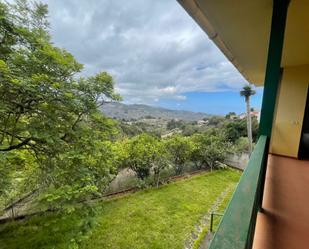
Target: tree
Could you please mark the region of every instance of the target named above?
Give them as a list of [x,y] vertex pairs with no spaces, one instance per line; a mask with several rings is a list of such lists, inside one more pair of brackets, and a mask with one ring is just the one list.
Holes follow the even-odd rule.
[[240,137],[247,136],[247,123],[245,120],[241,119],[237,119],[235,120],[231,120],[226,122],[224,126],[224,133],[226,140],[232,143],[235,143]]
[[249,143],[249,152],[251,155],[252,151],[252,127],[251,120],[250,103],[250,97],[256,93],[255,90],[252,89],[251,85],[245,85],[240,92],[240,95],[244,97],[245,99],[246,104],[247,120],[247,131]]
[[182,129],[182,134],[185,136],[190,136],[197,132],[198,132],[199,128],[197,125],[189,124],[187,124],[183,126]]
[[232,119],[236,117],[236,113],[234,112],[230,112],[224,116],[226,117],[224,118],[228,119]]
[[211,116],[208,120],[208,124],[209,126],[213,126],[217,127],[221,125],[224,121],[224,118],[219,116]]
[[168,152],[166,151],[164,143],[161,140],[160,143],[156,144],[157,148],[157,152],[156,155],[152,169],[153,169],[155,182],[157,187],[159,187],[160,181],[160,175],[162,171],[163,170],[169,166],[170,162],[170,160]]
[[170,154],[171,161],[173,162],[175,169],[176,174],[178,175],[182,173],[184,167],[186,162],[190,159],[191,153],[193,147],[189,138],[180,136],[181,135],[175,135],[171,137],[165,142],[166,149]]
[[172,119],[169,122],[168,120],[167,127],[166,125],[167,130],[172,130],[176,128],[180,128],[184,126],[185,124],[186,123],[182,120],[178,120]]
[[36,173],[37,179],[42,189],[53,190],[54,195],[46,199],[59,199],[58,191],[62,196],[72,194],[66,198],[71,200],[75,196],[81,196],[87,193],[100,192],[109,181],[114,173],[113,150],[108,141],[115,135],[115,123],[101,114],[98,108],[107,101],[120,100],[120,96],[114,92],[114,83],[112,78],[106,71],[87,78],[76,76],[84,68],[70,53],[53,45],[48,30],[48,23],[46,18],[48,13],[47,5],[34,2],[29,3],[25,0],[18,0],[16,4],[0,3],[0,127],[0,160],[5,165],[10,166],[17,157],[21,157],[21,150],[26,160],[34,162],[33,168],[37,168]]
[[164,169],[169,165],[169,161],[168,154],[165,149],[163,142],[158,139],[158,137],[150,135],[151,134],[144,133],[129,139],[125,139],[121,141],[117,141],[117,146],[121,151],[119,154],[121,158],[122,163],[122,167],[129,168],[133,170],[136,174],[139,179],[144,180],[151,174],[151,171],[153,171],[155,184],[158,188],[160,181],[160,175],[163,169]]
[[150,175],[150,171],[152,167],[156,164],[161,155],[160,142],[157,138],[147,134],[141,134],[126,141],[124,145],[125,146],[126,156],[124,157],[123,166],[132,169],[136,174],[139,179],[143,180]]
[[191,156],[191,160],[195,163],[196,167],[200,169],[204,167],[208,167],[212,170],[216,167],[216,163],[224,161],[229,146],[221,137],[215,134],[211,133],[206,133],[202,134],[195,134],[191,139],[194,147],[193,148]]

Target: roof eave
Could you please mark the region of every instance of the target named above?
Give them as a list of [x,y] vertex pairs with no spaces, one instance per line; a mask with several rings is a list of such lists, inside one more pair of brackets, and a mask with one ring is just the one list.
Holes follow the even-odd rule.
[[204,14],[199,7],[197,3],[193,0],[177,0],[179,3],[187,12],[198,24],[208,36],[216,45],[222,52],[227,58],[237,69],[244,77],[248,82],[252,82],[252,81],[244,69],[239,63],[237,59],[226,45],[214,28],[208,18]]

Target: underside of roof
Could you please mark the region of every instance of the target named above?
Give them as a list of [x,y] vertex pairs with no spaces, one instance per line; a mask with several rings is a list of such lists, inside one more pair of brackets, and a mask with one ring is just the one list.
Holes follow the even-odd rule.
[[[178,0],[179,2],[228,58],[248,81],[257,85],[263,85],[264,80],[270,31],[273,2],[273,0],[239,0],[235,1],[227,0]],[[289,7],[286,28],[284,46],[282,60],[282,67],[309,64],[309,0],[292,0]]]

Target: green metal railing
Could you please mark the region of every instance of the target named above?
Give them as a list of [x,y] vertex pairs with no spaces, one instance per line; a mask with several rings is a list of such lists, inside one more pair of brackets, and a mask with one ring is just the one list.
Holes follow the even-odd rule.
[[265,178],[269,141],[268,136],[260,136],[260,137],[251,156],[250,160],[247,167],[243,173],[237,187],[220,223],[219,227],[208,249],[248,249],[252,247],[252,244],[255,226],[257,213],[261,206]]

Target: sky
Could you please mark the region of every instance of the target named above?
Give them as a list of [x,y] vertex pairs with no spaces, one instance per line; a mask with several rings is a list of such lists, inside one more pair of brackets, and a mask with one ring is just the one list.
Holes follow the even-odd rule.
[[[245,111],[245,101],[239,96],[239,91],[247,82],[194,21],[179,4],[176,0],[71,0],[40,0],[49,5],[49,19],[51,27],[52,40],[56,46],[64,48],[73,54],[80,63],[84,64],[83,76],[89,76],[105,70],[113,76],[115,83],[115,90],[122,95],[124,104],[144,104],[174,109],[205,112],[212,114],[225,114],[231,111],[240,113]],[[260,110],[262,89],[257,89],[257,93],[252,99],[252,106]]]

